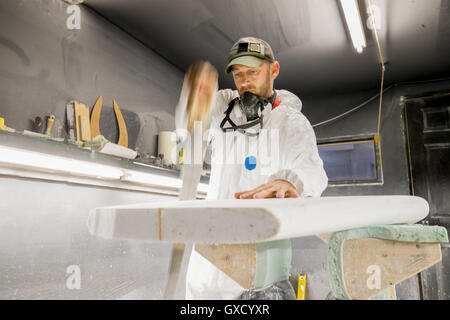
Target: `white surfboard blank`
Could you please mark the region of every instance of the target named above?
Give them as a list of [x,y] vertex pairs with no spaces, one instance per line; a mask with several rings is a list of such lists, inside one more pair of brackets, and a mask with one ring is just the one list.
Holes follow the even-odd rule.
[[91,234],[104,238],[130,239],[145,240],[155,242],[228,244],[241,243],[252,243],[314,235],[380,224],[416,223],[426,217],[429,211],[428,203],[423,198],[412,196],[351,196],[343,197],[264,199],[198,200],[161,202],[97,208],[91,211],[88,220],[88,227]]

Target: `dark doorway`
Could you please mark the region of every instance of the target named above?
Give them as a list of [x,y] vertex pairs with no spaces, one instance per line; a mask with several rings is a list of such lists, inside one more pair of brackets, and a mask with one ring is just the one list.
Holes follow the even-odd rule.
[[[406,142],[408,150],[408,157],[410,184],[411,195],[419,196],[427,200],[429,204],[430,210],[428,217],[422,221],[426,224],[445,226],[450,233],[450,88],[447,92],[443,92],[424,95],[407,97],[403,100],[406,135]],[[433,267],[423,272],[419,276],[422,299],[450,299],[450,248],[445,243],[442,247],[442,261]]]

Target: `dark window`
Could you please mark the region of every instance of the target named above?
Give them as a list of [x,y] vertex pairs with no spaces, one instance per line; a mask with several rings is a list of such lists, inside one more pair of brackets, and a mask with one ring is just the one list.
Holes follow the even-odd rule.
[[324,163],[324,168],[328,176],[329,182],[335,184],[360,183],[374,183],[381,182],[380,174],[378,169],[376,144],[374,140],[365,140],[363,141],[354,141],[327,143],[318,145],[319,154]]

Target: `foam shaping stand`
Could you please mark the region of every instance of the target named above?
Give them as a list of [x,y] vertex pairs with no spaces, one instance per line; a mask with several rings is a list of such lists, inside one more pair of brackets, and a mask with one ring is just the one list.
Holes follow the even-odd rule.
[[362,300],[371,299],[396,300],[395,285],[441,261],[441,252],[440,243],[448,242],[448,236],[446,228],[438,226],[428,226],[417,224],[412,225],[374,225],[366,227],[333,233],[328,241],[328,269],[331,291],[334,298],[343,300],[352,299]]

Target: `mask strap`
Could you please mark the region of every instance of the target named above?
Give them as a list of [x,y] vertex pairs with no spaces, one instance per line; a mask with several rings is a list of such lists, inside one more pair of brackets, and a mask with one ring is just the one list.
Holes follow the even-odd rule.
[[224,132],[225,131],[231,129],[233,128],[223,128],[226,122],[228,121],[232,126],[236,127],[236,124],[231,120],[229,116],[232,111],[236,101],[240,98],[239,97],[235,97],[237,98],[232,99],[229,104],[227,109],[225,112],[226,115],[220,125],[220,126]]
[[[233,122],[229,116],[231,113],[233,109],[235,104],[240,98],[241,97],[236,97],[230,101],[227,110],[223,113],[225,113],[225,116],[220,125],[220,127],[225,133],[229,130],[238,131],[247,135],[254,136],[256,136],[260,133],[249,133],[242,129],[247,129],[252,127],[258,124],[263,125],[263,115],[261,114],[260,118],[249,123],[242,125],[237,125]],[[276,94],[274,89],[274,92],[272,96],[268,99],[268,102],[272,103],[273,106],[273,104],[276,99]],[[224,127],[224,126],[228,121],[231,125],[231,127],[225,128]],[[265,106],[262,106],[263,110]]]
[[277,91],[273,90],[273,94],[272,95],[269,99],[269,101],[272,105],[273,106],[276,100],[276,92]]

